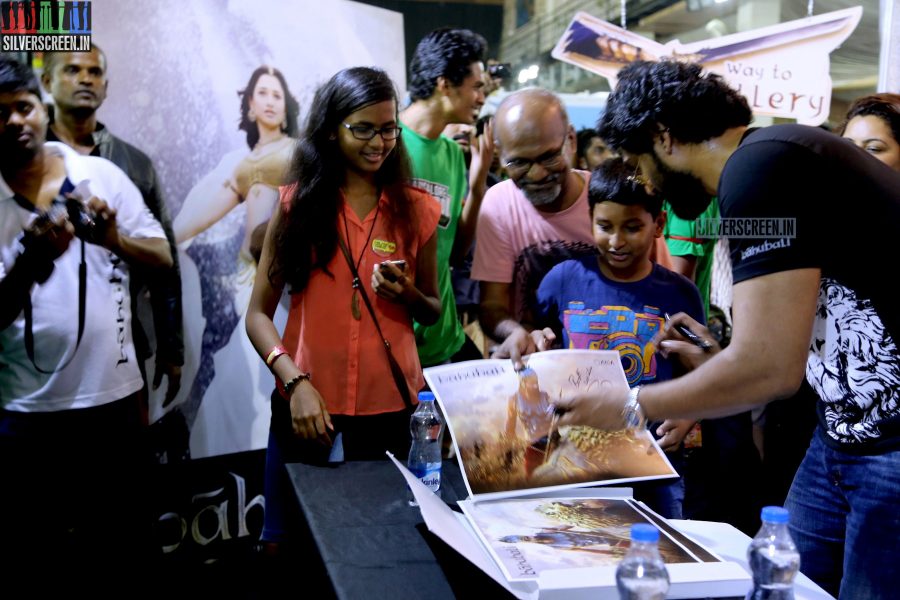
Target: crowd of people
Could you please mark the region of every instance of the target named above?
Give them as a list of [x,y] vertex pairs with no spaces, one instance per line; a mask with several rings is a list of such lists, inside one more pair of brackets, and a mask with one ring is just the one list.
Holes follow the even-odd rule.
[[[241,202],[248,203],[246,236],[241,248],[250,296],[239,326],[274,377],[265,472],[265,521],[261,538],[268,555],[284,556],[298,532],[297,509],[284,463],[382,459],[386,449],[401,457],[409,446],[408,422],[426,367],[494,356],[524,369],[528,355],[555,347],[619,350],[631,389],[576,394],[555,401],[560,424],[615,429],[646,423],[684,480],[636,487],[635,494],[665,516],[725,519],[752,534],[761,500],[754,497],[759,456],[751,434],[761,406],[794,395],[805,376],[818,398],[815,432],[785,500],[805,575],[842,598],[886,597],[898,577],[891,542],[900,536],[900,349],[900,317],[890,292],[890,276],[873,257],[887,257],[900,223],[900,95],[877,94],[855,101],[837,134],[795,124],[753,128],[748,102],[721,79],[687,63],[637,61],[624,67],[596,128],[576,132],[558,95],[536,87],[509,94],[491,117],[480,119],[486,96],[499,83],[484,67],[488,45],[477,32],[444,28],[423,37],[410,60],[408,99],[378,67],[340,70],[316,91],[302,129],[296,127],[299,107],[280,71],[257,68],[241,97],[241,122],[250,152],[215,195],[186,205],[172,226],[152,162],[144,153],[116,137],[95,117],[108,89],[104,52],[47,54],[40,82],[54,103],[47,107],[32,69],[6,57],[0,60],[0,446],[3,456],[1,513],[14,516],[1,543],[23,565],[39,557],[77,564],[86,579],[110,567],[152,559],[149,507],[145,506],[142,395],[167,379],[169,400],[178,392],[183,359],[181,285],[175,244],[201,232]],[[734,285],[730,340],[708,328],[714,239],[698,234],[696,219],[793,219],[794,238],[729,238]],[[152,302],[157,364],[151,379],[141,367],[153,351],[132,306],[145,288]],[[463,284],[486,340],[471,338],[456,304]],[[284,290],[291,295],[285,328],[276,327],[275,313]],[[707,348],[687,339],[675,326],[689,326]],[[837,225],[843,218],[853,225],[847,235]],[[593,319],[586,330],[575,312]]]

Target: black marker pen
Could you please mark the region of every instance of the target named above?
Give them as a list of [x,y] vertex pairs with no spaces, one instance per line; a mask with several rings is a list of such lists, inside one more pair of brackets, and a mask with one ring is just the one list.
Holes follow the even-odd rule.
[[[672,325],[675,329],[692,343],[707,353],[711,351],[713,347],[712,343],[700,337],[685,325],[680,323]],[[667,322],[670,321],[670,317],[668,313],[665,313],[664,316]]]

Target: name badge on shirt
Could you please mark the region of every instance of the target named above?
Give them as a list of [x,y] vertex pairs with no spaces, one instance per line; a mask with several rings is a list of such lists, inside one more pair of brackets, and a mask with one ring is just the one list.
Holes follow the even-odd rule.
[[389,241],[381,240],[376,238],[372,242],[372,250],[376,255],[384,257],[390,256],[396,252],[396,243]]

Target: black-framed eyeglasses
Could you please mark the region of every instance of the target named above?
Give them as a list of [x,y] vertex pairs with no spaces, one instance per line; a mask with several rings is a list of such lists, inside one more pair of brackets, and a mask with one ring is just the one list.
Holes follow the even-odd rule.
[[402,128],[395,125],[383,127],[379,129],[369,125],[352,125],[342,122],[342,126],[349,130],[355,139],[366,141],[373,139],[375,136],[380,134],[383,140],[388,141],[397,139],[400,135]]
[[549,151],[534,159],[516,158],[511,159],[504,164],[509,176],[513,178],[527,174],[534,164],[538,164],[543,168],[547,170],[554,170],[565,164],[565,158],[564,153],[568,139],[568,135],[565,136],[562,143],[558,149]]

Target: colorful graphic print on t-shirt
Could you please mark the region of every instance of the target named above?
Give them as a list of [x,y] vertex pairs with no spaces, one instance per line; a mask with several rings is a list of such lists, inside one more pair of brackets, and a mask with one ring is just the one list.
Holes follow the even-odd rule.
[[619,354],[630,386],[656,380],[657,368],[656,347],[650,341],[663,325],[663,321],[659,308],[648,306],[637,312],[626,306],[602,306],[598,308],[587,307],[583,301],[570,301],[567,308],[563,310],[563,325],[568,342],[568,348],[578,349],[616,350]]

